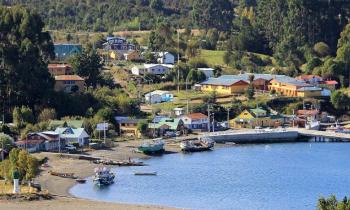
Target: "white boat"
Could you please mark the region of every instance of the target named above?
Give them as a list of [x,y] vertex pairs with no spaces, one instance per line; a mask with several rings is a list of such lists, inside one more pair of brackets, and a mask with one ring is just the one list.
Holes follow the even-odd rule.
[[109,171],[111,170],[105,167],[103,168],[95,168],[95,175],[93,181],[97,184],[95,185],[102,186],[109,185],[113,183],[114,183],[115,174]]
[[320,122],[318,121],[309,121],[305,126],[306,129],[309,130],[319,130],[320,128]]

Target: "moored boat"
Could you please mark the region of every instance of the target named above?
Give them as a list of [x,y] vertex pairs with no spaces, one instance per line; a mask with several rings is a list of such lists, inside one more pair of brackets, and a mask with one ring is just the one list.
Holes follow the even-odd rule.
[[192,141],[185,141],[180,143],[180,147],[182,151],[187,152],[198,152],[211,150],[215,145],[215,142],[211,140],[207,139],[200,139],[202,140]]
[[134,175],[139,176],[156,176],[157,174],[157,172],[134,172]]
[[114,183],[115,174],[109,171],[111,170],[105,167],[103,168],[95,168],[95,175],[93,181],[94,181],[96,185],[101,186],[109,185],[113,183]]
[[140,146],[138,148],[139,151],[147,154],[148,153],[159,153],[164,151],[164,142],[160,139],[156,140],[152,140],[144,143]]

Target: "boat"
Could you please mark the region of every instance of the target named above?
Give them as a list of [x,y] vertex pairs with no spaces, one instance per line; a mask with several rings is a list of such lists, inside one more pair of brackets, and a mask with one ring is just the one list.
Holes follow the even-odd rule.
[[93,180],[96,185],[100,186],[104,186],[109,185],[113,183],[114,183],[115,174],[109,171],[111,170],[105,167],[103,168],[95,168],[95,175]]
[[319,130],[320,128],[320,122],[318,121],[309,121],[305,126],[306,129],[309,130]]
[[157,172],[134,172],[134,175],[139,176],[156,176],[157,174]]
[[159,153],[164,151],[164,143],[161,138],[156,140],[152,140],[147,142],[145,142],[140,146],[138,147],[138,151],[148,154],[149,153]]
[[57,176],[62,178],[66,178],[77,179],[77,177],[73,174],[75,173],[63,173],[51,171],[48,172],[53,176]]
[[185,141],[180,143],[180,147],[182,151],[187,152],[198,152],[211,150],[214,147],[215,143],[213,140],[207,139],[199,139],[201,140],[191,141]]
[[87,180],[83,179],[78,178],[77,180],[76,178],[76,182],[82,184],[86,183],[86,181]]

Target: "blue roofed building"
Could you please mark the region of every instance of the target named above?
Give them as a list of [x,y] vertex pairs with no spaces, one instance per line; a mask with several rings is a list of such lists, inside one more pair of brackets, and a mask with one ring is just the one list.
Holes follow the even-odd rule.
[[57,60],[65,60],[71,56],[75,54],[81,53],[82,51],[82,45],[80,44],[70,44],[66,43],[68,44],[54,44],[54,48],[56,59]]

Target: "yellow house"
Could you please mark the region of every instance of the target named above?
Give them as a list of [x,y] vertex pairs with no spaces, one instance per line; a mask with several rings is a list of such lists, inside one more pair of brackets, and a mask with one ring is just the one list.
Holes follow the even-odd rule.
[[229,94],[244,93],[247,88],[248,88],[249,84],[248,82],[241,80],[225,80],[218,78],[209,78],[208,80],[200,84],[202,85],[201,90],[204,92],[216,92],[219,94]]
[[266,111],[260,108],[256,108],[256,109],[245,110],[239,115],[235,118],[231,120],[230,121],[230,127],[237,128],[245,128],[264,127],[276,127],[281,126],[284,122],[283,118],[282,117],[278,115],[274,115],[268,116]]

